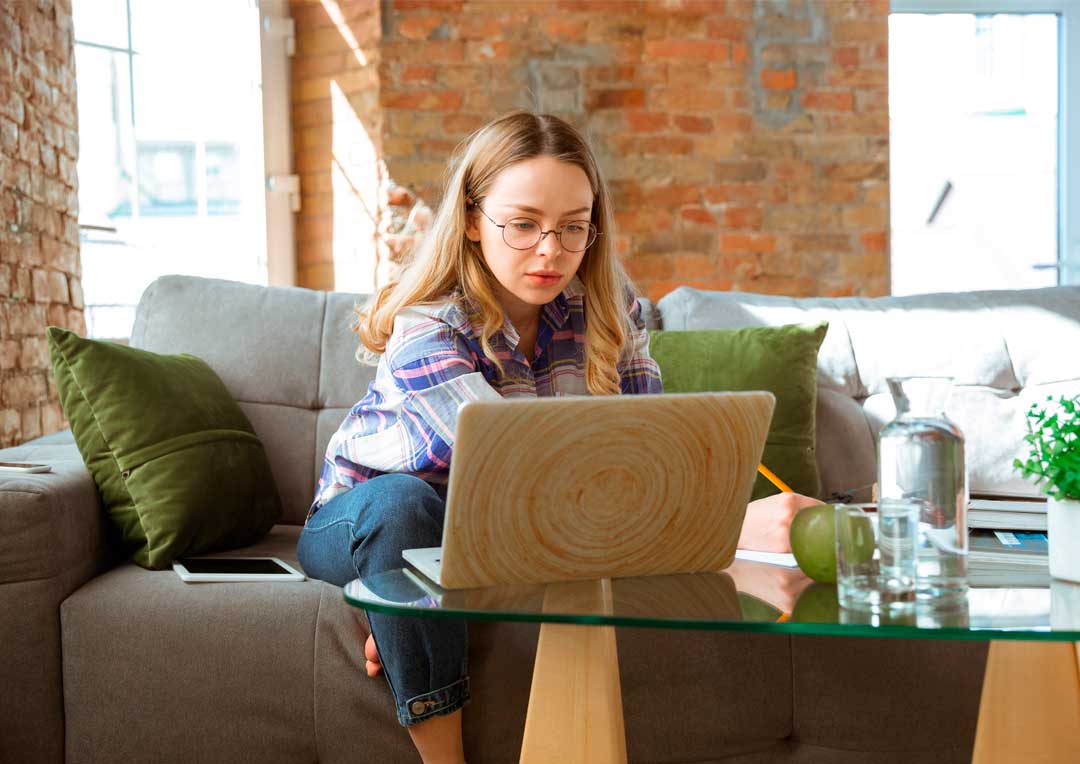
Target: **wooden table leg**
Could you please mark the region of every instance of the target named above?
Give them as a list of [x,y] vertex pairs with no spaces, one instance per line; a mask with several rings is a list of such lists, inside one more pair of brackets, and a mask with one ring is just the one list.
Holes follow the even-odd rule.
[[973,759],[974,764],[1011,764],[1018,761],[1027,764],[1073,764],[1080,755],[1080,644],[1062,642],[996,641],[991,643],[984,678]]
[[[614,627],[559,624],[543,624],[540,631],[520,762],[524,764],[626,764],[627,758],[616,643]],[[609,579],[599,582],[550,585],[545,596],[544,611],[564,613],[611,612],[611,589]]]

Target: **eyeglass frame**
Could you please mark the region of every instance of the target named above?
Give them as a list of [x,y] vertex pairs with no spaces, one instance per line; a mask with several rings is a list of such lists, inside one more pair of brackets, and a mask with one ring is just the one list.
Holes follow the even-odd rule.
[[[536,242],[528,247],[520,248],[509,243],[505,237],[505,230],[510,221],[518,218],[512,218],[503,224],[497,224],[479,204],[472,202],[473,206],[483,214],[492,224],[501,229],[502,239],[506,245],[517,251],[525,251],[539,245],[549,233],[554,234],[560,246],[567,251],[575,253],[587,251],[603,233],[590,221],[580,220],[570,221],[559,230],[553,229],[546,231],[542,229]],[[584,248],[577,250],[568,249],[562,241],[561,234],[567,225],[574,222],[587,222],[595,235]],[[524,219],[532,220],[524,215]]]

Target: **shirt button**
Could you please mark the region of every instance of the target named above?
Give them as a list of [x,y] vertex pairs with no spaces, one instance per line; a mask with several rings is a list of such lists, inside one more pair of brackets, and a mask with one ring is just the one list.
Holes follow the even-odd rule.
[[423,714],[426,710],[426,704],[422,701],[414,701],[410,707],[413,714],[418,715]]

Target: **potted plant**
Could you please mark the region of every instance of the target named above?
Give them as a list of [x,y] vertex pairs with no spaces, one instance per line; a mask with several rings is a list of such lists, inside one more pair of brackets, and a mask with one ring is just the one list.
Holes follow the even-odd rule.
[[1055,406],[1041,408],[1034,404],[1027,413],[1028,434],[1024,439],[1031,447],[1028,460],[1015,460],[1014,465],[1027,478],[1033,478],[1036,485],[1043,483],[1042,489],[1048,496],[1048,532],[1050,573],[1052,577],[1080,582],[1080,395],[1070,398],[1062,396]]

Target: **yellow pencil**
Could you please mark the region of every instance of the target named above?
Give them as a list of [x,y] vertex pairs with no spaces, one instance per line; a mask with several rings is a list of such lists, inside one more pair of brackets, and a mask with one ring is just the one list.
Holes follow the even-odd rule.
[[759,464],[758,471],[760,473],[776,487],[782,492],[791,493],[795,493],[792,488],[785,483],[763,464]]

